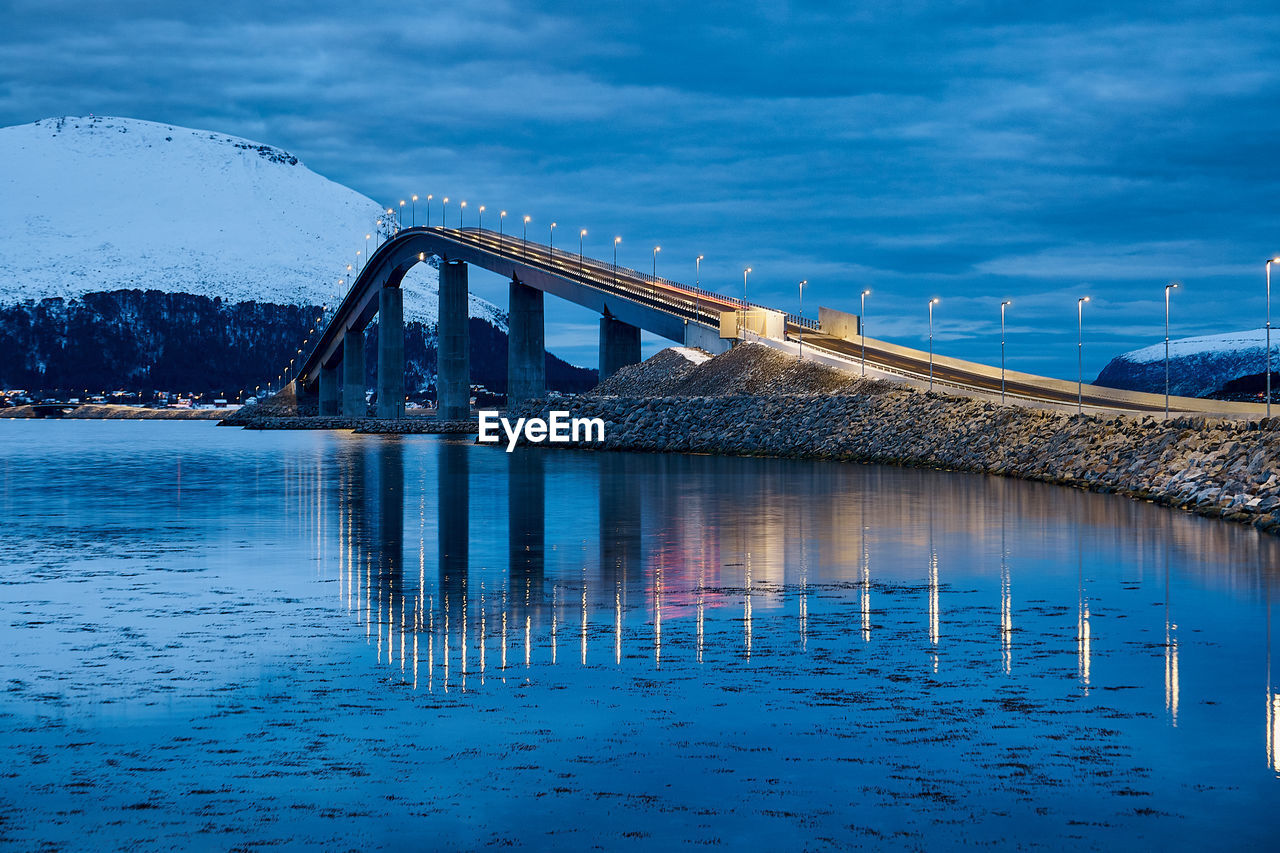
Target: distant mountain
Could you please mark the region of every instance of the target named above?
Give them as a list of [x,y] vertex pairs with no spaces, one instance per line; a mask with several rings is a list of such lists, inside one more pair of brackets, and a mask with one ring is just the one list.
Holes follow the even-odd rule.
[[[1170,390],[1174,395],[1196,397],[1219,396],[1236,396],[1240,388],[1260,384],[1265,376],[1265,328],[1248,331],[1170,340],[1169,355]],[[1097,376],[1096,384],[1128,390],[1163,393],[1165,377],[1165,350],[1163,342],[1122,354],[1112,359]],[[1272,348],[1280,347],[1280,329],[1272,329]]]
[[[335,305],[362,253],[391,231],[390,223],[377,224],[384,209],[378,203],[307,169],[294,155],[274,147],[222,134],[131,119],[92,116],[56,118],[0,129],[0,262],[0,387],[136,387],[149,382],[170,391],[211,388],[230,391],[273,379],[307,336],[322,304]],[[438,281],[434,267],[419,264],[404,279],[410,389],[427,387],[434,379]],[[492,379],[505,374],[505,311],[473,294],[469,311],[481,340],[474,372]],[[593,385],[594,373],[552,358],[551,386],[573,391]]]

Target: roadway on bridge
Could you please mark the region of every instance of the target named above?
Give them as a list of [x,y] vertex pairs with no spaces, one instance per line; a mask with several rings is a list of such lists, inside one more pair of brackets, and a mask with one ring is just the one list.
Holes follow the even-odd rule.
[[[614,293],[695,321],[719,327],[720,312],[740,310],[744,302],[653,277],[608,263],[497,232],[477,229],[451,229],[436,227],[432,231],[515,262],[546,270],[607,292]],[[802,334],[806,346],[857,362],[862,360],[862,344],[820,332],[810,321],[802,325],[794,315],[788,315],[785,334],[794,341]],[[880,349],[869,341],[864,352],[868,367],[927,380],[930,370],[928,357],[920,358]],[[934,381],[939,385],[999,394],[1000,379],[935,362],[933,368]],[[1005,382],[1006,395],[1033,401],[1075,405],[1078,394],[1022,381],[1011,380]],[[1084,393],[1082,402],[1085,406],[1146,412],[1162,412],[1162,404],[1125,401]]]

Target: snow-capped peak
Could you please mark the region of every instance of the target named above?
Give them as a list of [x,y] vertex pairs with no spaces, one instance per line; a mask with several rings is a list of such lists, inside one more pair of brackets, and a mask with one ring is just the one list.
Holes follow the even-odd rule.
[[[0,282],[0,303],[130,288],[220,296],[225,300],[302,304],[334,303],[351,279],[346,265],[356,267],[367,248],[374,249],[383,205],[313,172],[287,151],[239,137],[133,119],[90,116],[54,118],[0,130],[0,255],[7,273]],[[404,279],[406,318],[433,323],[437,314],[437,271],[420,264]],[[505,328],[501,310],[473,295],[470,312]]]

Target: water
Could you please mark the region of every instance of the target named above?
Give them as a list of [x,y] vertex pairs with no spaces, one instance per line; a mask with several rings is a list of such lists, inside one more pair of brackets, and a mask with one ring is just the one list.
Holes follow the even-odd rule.
[[1280,769],[1277,683],[1270,657],[1277,543],[1247,530],[1109,496],[977,476],[826,463],[555,451],[507,453],[454,440],[228,430],[197,422],[0,422],[0,638],[0,843],[130,849],[312,845],[343,849],[499,846],[664,849],[679,844],[785,848],[868,847],[940,849],[998,843],[1054,847],[1272,847]]

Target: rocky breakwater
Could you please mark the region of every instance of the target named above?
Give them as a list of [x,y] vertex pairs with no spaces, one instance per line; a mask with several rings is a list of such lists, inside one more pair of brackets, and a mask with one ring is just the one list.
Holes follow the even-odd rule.
[[[1079,416],[911,390],[897,385],[861,380],[757,346],[744,346],[693,366],[675,363],[670,357],[621,371],[592,394],[572,401],[532,401],[511,415],[546,417],[550,410],[569,408],[575,417],[601,417],[607,425],[600,449],[816,458],[850,462],[892,464],[1004,475],[1132,496],[1280,534],[1280,418],[1250,422],[1200,418],[1159,419],[1147,416]],[[625,394],[629,384],[647,389],[645,393]]]

